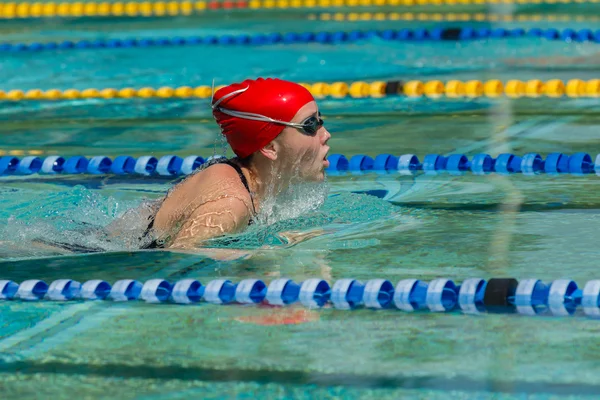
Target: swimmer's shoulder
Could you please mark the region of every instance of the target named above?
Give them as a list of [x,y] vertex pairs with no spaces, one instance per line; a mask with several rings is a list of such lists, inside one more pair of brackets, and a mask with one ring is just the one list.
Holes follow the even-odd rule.
[[[162,208],[157,215],[156,220],[160,230],[165,231],[170,230],[173,234],[173,240],[168,247],[175,248],[194,248],[198,246],[205,240],[227,234],[240,232],[247,227],[252,217],[252,206],[250,194],[245,188],[236,170],[230,166],[217,164],[209,167],[198,173],[182,184],[180,191],[185,195],[182,201],[173,200],[168,204],[166,200],[163,208],[167,207],[171,210],[162,214]],[[172,208],[177,207],[177,212]]]
[[171,192],[171,196],[182,197],[190,196],[195,198],[200,194],[210,193],[220,191],[218,192],[233,190],[245,189],[243,184],[236,170],[228,164],[223,163],[214,164],[194,174],[177,185]]
[[161,207],[156,216],[155,226],[165,228],[174,221],[189,217],[205,204],[222,205],[232,209],[237,214],[245,214],[240,216],[252,215],[247,206],[251,201],[250,195],[244,186],[236,170],[228,164],[222,163],[212,165],[190,177],[177,185],[164,200]]
[[239,192],[245,193],[249,199],[250,196],[243,183],[236,169],[227,163],[219,163],[210,166],[204,170],[199,172],[193,176],[190,180],[189,186],[194,188],[194,191],[201,192],[208,190],[219,192],[227,192],[231,191],[236,193]]

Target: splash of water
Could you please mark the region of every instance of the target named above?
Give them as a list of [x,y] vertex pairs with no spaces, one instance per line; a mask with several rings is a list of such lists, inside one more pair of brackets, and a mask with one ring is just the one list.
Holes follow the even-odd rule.
[[[0,226],[0,258],[30,257],[79,252],[131,250],[139,248],[141,235],[147,217],[143,213],[148,209],[141,200],[122,201],[106,196],[80,186],[65,191],[51,192],[42,197],[23,194],[23,197],[11,196],[13,200],[3,208]],[[110,231],[104,228],[116,223],[117,225]],[[28,201],[19,200],[24,198]]]
[[[152,204],[143,199],[120,201],[80,186],[69,190],[51,193],[43,197],[33,197],[30,201],[14,200],[3,209],[0,225],[0,259],[35,257],[72,253],[104,251],[129,251],[139,249],[144,243],[142,238],[153,210]],[[206,243],[206,247],[249,249],[287,246],[294,243],[294,237],[308,238],[321,235],[326,231],[344,230],[346,238],[344,243],[329,243],[329,247],[336,247],[369,245],[370,238],[354,238],[354,232],[365,231],[368,224],[393,217],[400,208],[375,197],[350,193],[329,195],[329,187],[325,184],[300,184],[291,186],[278,196],[267,199],[255,221],[244,233],[212,239]]]
[[[254,249],[258,248],[286,246],[297,243],[296,238],[304,239],[321,236],[327,232],[339,232],[344,231],[347,236],[355,231],[364,231],[369,224],[377,223],[398,215],[400,208],[370,195],[348,193],[328,195],[329,187],[324,184],[294,185],[281,196],[269,198],[268,203],[262,207],[255,224],[242,233],[213,239],[205,243],[209,247]],[[362,247],[364,239],[355,241],[355,247]],[[347,246],[349,242],[345,242],[341,247]],[[368,245],[374,244],[369,241]]]

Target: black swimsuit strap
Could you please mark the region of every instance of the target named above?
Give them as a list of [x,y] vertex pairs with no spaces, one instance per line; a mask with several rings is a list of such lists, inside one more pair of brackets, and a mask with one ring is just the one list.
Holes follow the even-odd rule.
[[252,204],[254,214],[256,214],[256,209],[254,204],[252,192],[251,191],[247,180],[243,173],[241,168],[235,163],[230,160],[227,159],[221,162],[230,166],[235,169],[238,174],[243,185],[244,185],[248,192],[250,196]]

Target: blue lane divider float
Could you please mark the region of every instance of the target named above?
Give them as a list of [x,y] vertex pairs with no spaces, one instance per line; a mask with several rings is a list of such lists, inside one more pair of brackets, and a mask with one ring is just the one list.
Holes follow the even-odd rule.
[[593,160],[591,155],[584,153],[577,153],[570,156],[562,153],[550,153],[545,160],[539,153],[528,153],[521,157],[513,154],[505,153],[494,158],[488,154],[476,154],[470,160],[465,154],[454,154],[447,156],[436,154],[427,154],[421,162],[417,156],[410,154],[398,156],[387,154],[378,155],[374,159],[365,155],[354,155],[349,160],[341,154],[334,154],[328,157],[330,164],[326,171],[334,175],[343,172],[358,174],[367,172],[411,174],[422,173],[430,174],[447,173],[458,175],[468,172],[480,175],[492,173],[507,174],[521,173],[525,175],[535,175],[544,173],[551,174],[567,173],[577,175],[589,174],[595,172],[600,176],[600,154]]
[[33,156],[25,157],[21,159],[11,156],[0,157],[0,176],[15,175],[29,175],[33,174],[52,175],[60,174],[64,175],[79,174],[111,174],[122,175],[133,174],[147,176],[175,176],[191,174],[205,162],[204,158],[194,155],[182,158],[174,155],[166,155],[158,159],[152,156],[144,156],[137,158],[125,155],[117,157],[113,160],[105,156],[96,156],[89,159],[81,156],[64,157],[58,156],[49,156],[43,159]]
[[134,48],[212,45],[231,46],[261,46],[279,44],[317,43],[326,44],[335,44],[376,38],[388,41],[418,41],[433,40],[460,41],[484,39],[494,39],[524,37],[530,37],[571,42],[600,42],[600,30],[580,29],[582,30],[566,29],[561,30],[552,28],[544,29],[534,28],[527,30],[520,28],[511,29],[499,28],[491,29],[487,28],[455,27],[437,27],[432,29],[418,28],[414,29],[384,30],[318,32],[257,34],[251,35],[246,34],[217,36],[211,35],[204,36],[143,38],[105,39],[53,42],[11,43],[0,43],[0,52],[35,52],[53,50],[110,49],[119,48],[129,49]]
[[589,280],[582,289],[573,280],[561,279],[547,282],[537,279],[494,278],[487,280],[480,278],[470,278],[459,284],[449,279],[440,278],[427,282],[417,279],[402,279],[394,286],[391,281],[384,279],[371,279],[364,282],[354,279],[339,279],[332,285],[320,278],[308,279],[300,283],[284,278],[273,280],[269,285],[259,279],[246,279],[236,283],[226,279],[215,279],[205,285],[194,279],[184,279],[173,284],[163,279],[152,279],[143,283],[133,279],[119,280],[112,285],[102,280],[92,280],[82,283],[68,279],[60,279],[48,284],[40,280],[27,280],[19,284],[9,280],[0,280],[0,300],[25,301],[78,301],[109,300],[120,302],[140,300],[150,303],[194,304],[202,301],[212,304],[269,304],[273,306],[285,306],[297,303],[309,308],[319,308],[328,306],[341,310],[350,310],[359,308],[378,309],[397,309],[408,312],[422,311],[439,312],[461,311],[468,314],[497,313],[517,313],[527,315],[549,314],[559,316],[569,316],[575,314],[579,307],[588,316],[600,318],[600,280]]
[[[447,173],[458,175],[468,172],[480,175],[492,173],[507,174],[521,173],[527,175],[568,173],[578,175],[595,173],[600,176],[600,154],[594,159],[588,153],[576,153],[570,156],[563,153],[551,153],[544,159],[540,154],[530,153],[520,156],[504,152],[495,158],[487,154],[476,154],[470,160],[465,154],[454,154],[447,156],[436,154],[428,154],[420,161],[416,155],[408,154],[397,156],[390,154],[381,154],[373,158],[367,155],[359,154],[348,158],[340,153],[328,156],[329,166],[326,173],[333,175],[348,172],[354,174],[361,174],[369,172],[384,173],[414,174],[421,173],[432,174]],[[104,174],[154,176],[172,177],[191,174],[208,160],[196,155],[181,157],[174,155],[168,155],[158,158],[149,155],[136,158],[124,155],[114,159],[104,156],[98,156],[88,159],[81,156],[64,157],[58,156],[50,156],[43,159],[31,156],[22,159],[12,156],[0,156],[0,176],[40,174],[44,175],[69,174]]]

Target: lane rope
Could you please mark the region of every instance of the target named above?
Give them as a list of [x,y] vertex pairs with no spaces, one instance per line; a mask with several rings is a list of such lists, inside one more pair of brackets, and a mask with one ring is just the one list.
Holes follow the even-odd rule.
[[391,281],[384,279],[370,279],[365,282],[355,279],[339,279],[332,285],[321,278],[312,278],[299,283],[287,278],[272,280],[268,285],[260,279],[245,279],[236,284],[226,278],[213,280],[204,285],[196,279],[185,279],[172,283],[163,279],[152,279],[143,283],[133,279],[119,280],[112,285],[103,280],[92,280],[82,283],[69,279],[57,279],[49,285],[43,281],[34,279],[24,281],[19,284],[9,280],[0,280],[0,301],[108,301],[123,302],[141,300],[151,304],[170,303],[186,305],[204,302],[217,305],[230,304],[252,305],[265,304],[282,307],[297,304],[312,309],[331,307],[340,310],[353,310],[358,308],[377,309],[396,309],[408,312],[420,311],[441,312],[461,311],[466,314],[501,313],[518,313],[526,315],[539,315],[572,316],[580,306],[586,316],[600,319],[600,280],[590,280],[581,289],[574,280],[561,279],[546,283],[538,279],[493,278],[488,280],[480,278],[468,278],[460,284],[446,278],[438,278],[428,282],[417,279],[402,279],[394,286]]
[[109,49],[122,48],[126,49],[156,47],[174,47],[208,45],[231,46],[250,46],[287,45],[313,43],[327,44],[352,43],[375,38],[387,41],[461,41],[491,39],[518,38],[537,38],[575,43],[580,42],[600,42],[600,29],[594,31],[590,29],[565,29],[561,30],[552,28],[544,29],[535,28],[526,30],[521,28],[509,29],[501,28],[440,27],[431,29],[426,28],[389,30],[350,31],[287,33],[226,35],[218,36],[213,35],[205,36],[141,38],[81,40],[77,41],[17,43],[0,43],[0,52],[35,52],[55,50]]
[[[348,158],[340,154],[333,154],[327,157],[330,164],[326,172],[332,175],[343,173],[361,174],[370,172],[385,173],[398,173],[404,175],[449,173],[455,175],[460,175],[468,172],[478,175],[495,174],[521,174],[531,176],[542,174],[569,174],[577,176],[591,174],[600,175],[600,153],[594,159],[590,154],[582,152],[569,155],[557,152],[548,154],[545,159],[539,153],[530,153],[520,156],[509,153],[503,153],[495,157],[485,153],[477,154],[470,158],[464,154],[454,154],[447,156],[436,154],[427,154],[422,161],[414,154],[406,154],[398,156],[390,154],[380,154],[373,158],[367,155],[358,154]],[[195,155],[181,157],[174,155],[166,155],[159,158],[149,155],[136,158],[124,155],[112,159],[105,156],[96,156],[89,158],[78,156],[65,157],[53,156],[42,158],[35,156],[28,156],[21,159],[13,156],[0,156],[0,176],[30,175],[34,174],[49,175],[72,175],[83,174],[102,175],[107,174],[174,177],[189,175],[206,162],[217,156],[206,158]]]
[[310,14],[306,17],[311,20],[347,22],[382,21],[390,21],[449,22],[600,22],[600,16],[592,15],[550,14],[510,14],[478,13],[460,13],[452,12],[448,13],[406,12],[402,13],[398,12],[354,12],[340,13],[326,13]]
[[249,0],[223,1],[170,1],[86,2],[78,1],[70,3],[66,2],[0,2],[0,19],[21,19],[46,18],[125,17],[131,18],[140,17],[163,17],[186,16],[204,13],[208,11],[250,9],[254,10],[261,9],[269,10],[330,8],[391,7],[434,6],[444,7],[449,6],[470,6],[500,4],[508,5],[531,4],[567,4],[598,3],[600,0]]
[[[305,87],[317,98],[368,98],[380,98],[388,96],[398,96],[414,98],[425,97],[433,99],[442,98],[497,98],[503,96],[514,99],[525,97],[530,98],[561,98],[565,96],[571,98],[600,97],[600,79],[593,79],[586,81],[579,79],[572,79],[565,81],[558,79],[543,81],[536,79],[525,81],[514,79],[504,82],[498,79],[492,79],[487,81],[473,80],[464,81],[452,80],[445,82],[439,80],[423,81],[416,80],[406,81],[381,81],[369,82],[363,81],[347,82],[333,82],[299,83]],[[192,86],[166,87],[157,88],[150,87],[117,89],[113,88],[96,89],[90,88],[82,90],[74,89],[61,90],[57,89],[42,90],[42,89],[0,91],[0,101],[45,101],[91,99],[127,99],[138,98],[183,99],[196,98],[209,99],[213,89],[209,86],[190,87]],[[215,90],[223,87],[218,85]]]

